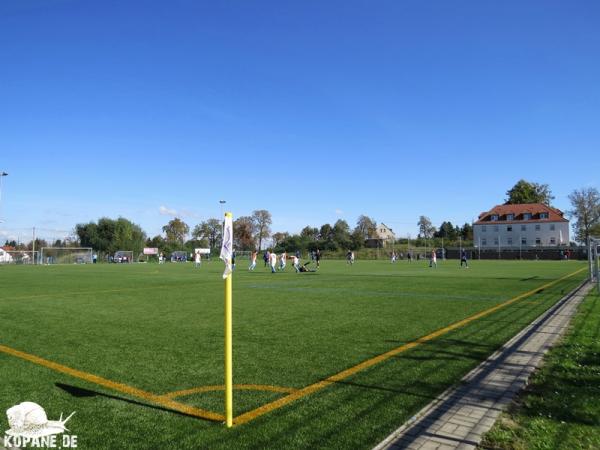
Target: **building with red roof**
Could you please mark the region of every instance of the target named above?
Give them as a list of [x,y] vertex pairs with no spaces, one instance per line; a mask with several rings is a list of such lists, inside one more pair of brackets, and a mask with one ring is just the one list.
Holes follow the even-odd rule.
[[517,247],[541,247],[565,245],[569,243],[569,221],[564,217],[564,213],[557,209],[541,203],[533,203],[531,204],[511,204],[497,205],[489,211],[481,213],[473,226],[474,244],[480,248]]

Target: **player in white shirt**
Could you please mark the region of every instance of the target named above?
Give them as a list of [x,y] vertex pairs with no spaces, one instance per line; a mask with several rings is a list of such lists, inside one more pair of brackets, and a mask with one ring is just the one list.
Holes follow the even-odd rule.
[[277,255],[273,252],[271,252],[270,255],[270,262],[271,272],[274,273],[276,272]]
[[436,249],[433,249],[431,253],[430,262],[429,267],[432,267],[437,268],[437,260]]
[[280,259],[280,263],[279,270],[284,271],[286,266],[287,254],[285,251],[281,254]]
[[256,250],[255,252],[254,250],[251,255],[251,265],[249,266],[249,270],[252,271],[253,271],[256,266],[257,254]]

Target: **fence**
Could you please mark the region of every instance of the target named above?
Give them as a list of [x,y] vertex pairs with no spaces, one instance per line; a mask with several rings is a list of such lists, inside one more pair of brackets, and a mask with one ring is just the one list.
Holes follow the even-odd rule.
[[[469,259],[475,259],[534,260],[561,260],[565,259],[588,260],[588,253],[586,247],[560,248],[555,247],[515,248],[504,248],[496,249],[488,248],[484,249],[472,247],[470,248],[464,248]],[[460,259],[460,248],[446,248],[446,258],[451,259]]]
[[[588,260],[587,247],[565,247],[559,248],[555,247],[515,248],[508,248],[494,249],[490,248],[482,249],[475,247],[462,247],[467,253],[468,259],[507,260],[560,260],[565,259]],[[431,253],[432,247],[411,247],[408,252],[406,248],[395,250],[397,260],[407,260],[409,251],[413,260],[429,260]],[[390,260],[392,249],[363,249],[355,251],[355,257],[359,260]],[[436,247],[437,260],[450,259],[460,259],[461,247],[447,247],[443,249]],[[334,252],[326,251],[321,253],[324,259],[345,259],[346,251],[338,251]],[[305,256],[310,259],[310,253]]]

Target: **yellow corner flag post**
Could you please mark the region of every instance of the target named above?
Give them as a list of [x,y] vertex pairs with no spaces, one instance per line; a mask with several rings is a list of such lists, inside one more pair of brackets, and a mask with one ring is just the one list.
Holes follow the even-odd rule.
[[233,423],[233,392],[232,349],[232,274],[229,274],[225,280],[225,370],[226,404],[226,419],[227,427],[231,427]]
[[233,423],[233,396],[232,341],[232,268],[233,236],[232,213],[226,212],[223,228],[223,240],[220,257],[224,261],[226,266],[223,275],[225,283],[225,383],[225,399],[226,421],[227,427],[232,427]]

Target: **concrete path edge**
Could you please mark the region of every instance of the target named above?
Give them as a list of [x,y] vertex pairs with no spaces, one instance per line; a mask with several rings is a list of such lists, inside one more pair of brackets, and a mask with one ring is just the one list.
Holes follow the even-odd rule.
[[464,376],[460,382],[445,391],[380,443],[373,450],[405,449],[426,450],[475,449],[484,435],[493,425],[500,413],[506,409],[514,397],[526,387],[530,376],[542,363],[544,354],[553,346],[566,331],[580,303],[594,285],[587,280],[570,292],[511,339],[485,361]]

